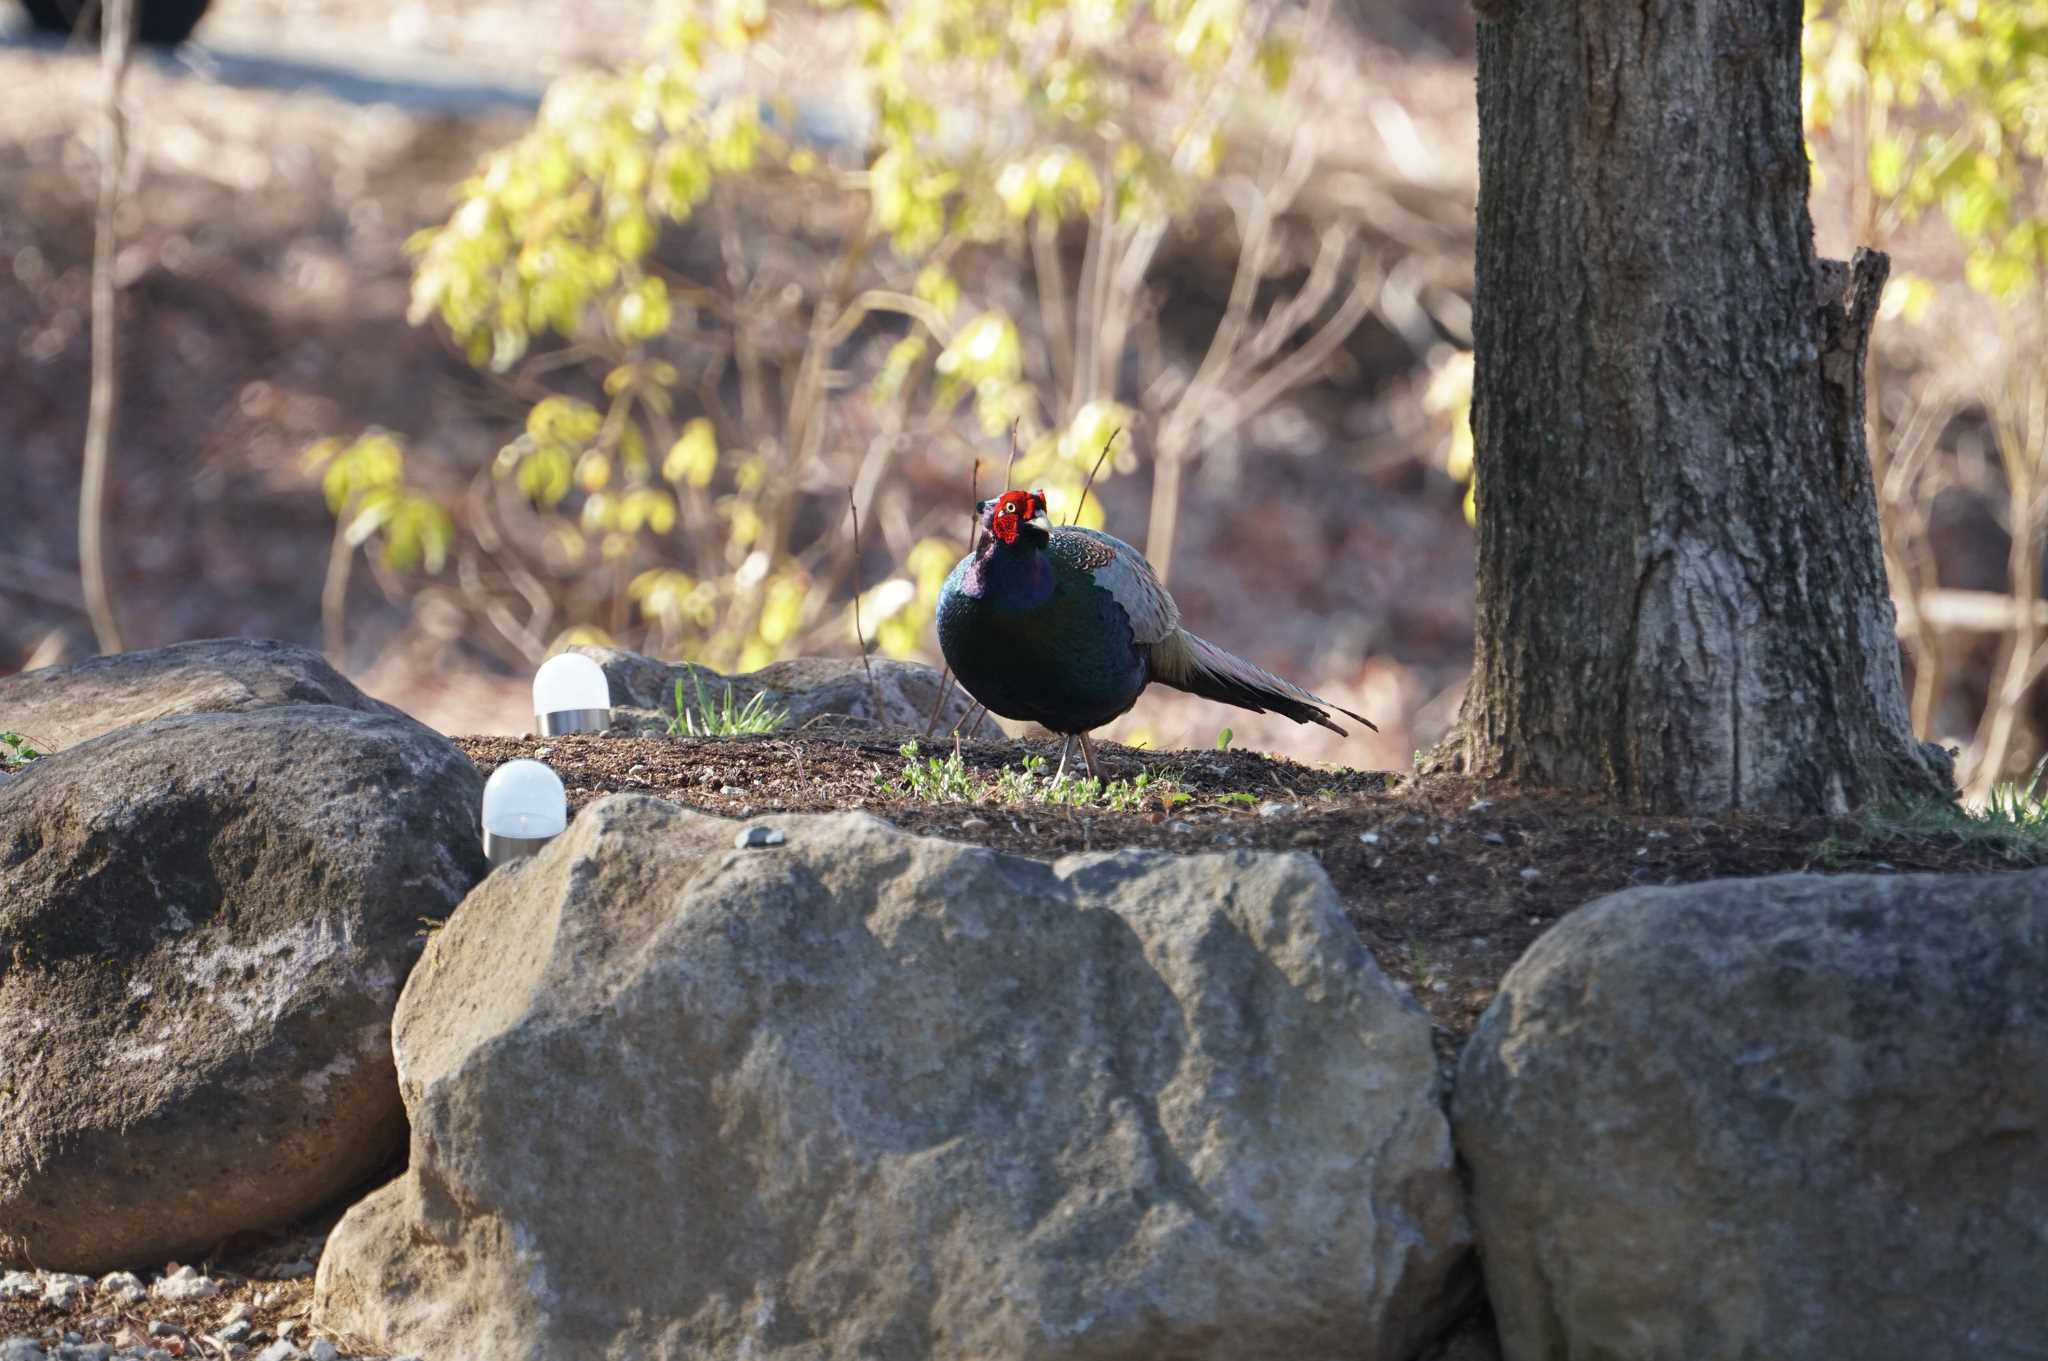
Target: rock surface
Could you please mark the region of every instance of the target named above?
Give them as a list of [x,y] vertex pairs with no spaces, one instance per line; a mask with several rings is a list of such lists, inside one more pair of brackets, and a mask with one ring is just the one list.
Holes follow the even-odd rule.
[[1464,1054],[1455,1106],[1459,1145],[1474,1174],[1474,1217],[1489,1291],[1508,1361],[1577,1357],[1866,1361],[2035,1356],[2048,1334],[2048,1293],[2041,1290],[2048,1185],[2048,872],[1983,876],[1794,876],[1625,892],[1581,909],[1537,943],[1510,973]]
[[305,1214],[375,1171],[402,1140],[404,1127],[389,1046],[389,1014],[420,945],[419,919],[445,916],[484,872],[475,819],[482,785],[474,766],[446,740],[408,719],[322,705],[174,717],[122,729],[38,760],[0,790],[0,1263],[96,1272],[208,1250],[230,1234]]
[[399,711],[367,696],[316,653],[297,646],[265,640],[232,638],[188,642],[151,650],[122,653],[0,678],[0,730],[22,732],[46,752],[72,746],[116,729],[162,717],[204,712],[235,712],[282,705],[321,704],[396,717]]
[[436,936],[400,1000],[394,1041],[413,1134],[408,1172],[349,1211],[330,1237],[315,1286],[320,1325],[424,1356],[718,1358],[1177,1358],[1239,1361],[1406,1358],[1460,1301],[1467,1238],[1427,1023],[1374,965],[1314,863],[1296,856],[1091,854],[1049,865],[905,834],[860,814],[762,818],[785,843],[737,850],[731,824],[632,794],[591,805],[542,855],[492,875]]
[[[787,710],[789,730],[828,724],[896,733],[923,734],[940,691],[941,674],[923,664],[872,658],[873,688],[859,658],[801,658],[778,662],[754,672],[727,678],[711,670],[604,647],[576,648],[598,662],[605,672],[612,691],[615,727],[642,734],[664,734],[675,713],[676,683],[681,681],[685,703],[695,709],[700,684],[705,701],[722,709],[728,684],[736,708],[765,692],[767,706]],[[937,731],[948,733],[966,713],[972,701],[957,685],[951,685]],[[961,735],[1001,735],[993,722],[984,714]]]

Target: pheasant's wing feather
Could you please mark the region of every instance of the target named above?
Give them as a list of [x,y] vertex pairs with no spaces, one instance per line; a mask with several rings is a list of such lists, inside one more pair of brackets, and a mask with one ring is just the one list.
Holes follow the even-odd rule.
[[1069,526],[1053,530],[1049,550],[1055,559],[1086,573],[1096,585],[1108,592],[1129,618],[1134,643],[1155,645],[1172,636],[1180,628],[1177,606],[1141,553],[1130,545],[1106,533]]

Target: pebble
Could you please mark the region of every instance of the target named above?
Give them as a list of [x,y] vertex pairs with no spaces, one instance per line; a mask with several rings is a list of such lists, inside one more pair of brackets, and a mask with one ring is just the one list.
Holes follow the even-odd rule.
[[1505,838],[1501,833],[1489,831],[1483,834],[1483,839],[1486,843],[1494,845],[1501,845],[1505,844]]
[[178,1268],[158,1281],[151,1292],[156,1298],[171,1301],[188,1301],[209,1298],[220,1293],[220,1284],[211,1278],[202,1275],[193,1267],[186,1265]]
[[1540,871],[1533,867],[1526,867],[1519,871],[1519,875],[1525,881],[1534,881],[1540,877]]
[[54,1272],[43,1275],[44,1287],[41,1297],[45,1303],[54,1307],[67,1310],[82,1299],[94,1284],[91,1278],[81,1275]]
[[157,1320],[150,1323],[147,1330],[149,1336],[158,1337],[184,1336],[183,1332],[178,1327],[162,1320]]
[[1192,824],[1184,820],[1172,820],[1167,825],[1169,831],[1178,834],[1185,834],[1194,831]]
[[38,1341],[32,1337],[16,1336],[0,1342],[0,1361],[45,1361],[46,1354]]
[[126,1271],[116,1271],[101,1277],[98,1283],[98,1293],[120,1304],[132,1304],[145,1298],[147,1293],[140,1279],[133,1273]]
[[70,1361],[109,1361],[113,1354],[112,1344],[101,1342],[76,1344],[69,1349],[68,1354]]
[[719,792],[721,796],[730,797],[743,797],[746,791],[739,786],[728,784],[720,787]]
[[256,1361],[302,1361],[306,1354],[299,1348],[286,1339],[280,1339],[273,1342],[257,1355]]
[[34,1272],[8,1271],[0,1274],[0,1300],[41,1297],[43,1285]]
[[746,849],[770,847],[782,845],[786,842],[786,835],[782,830],[758,825],[742,828],[734,837],[734,844],[737,849]]
[[314,1263],[308,1259],[300,1258],[278,1267],[273,1274],[278,1280],[292,1280],[312,1275],[316,1269]]
[[1432,833],[1425,838],[1425,844],[1433,847],[1441,845],[1441,839],[1440,835]]
[[227,1323],[218,1329],[216,1335],[223,1343],[238,1343],[246,1341],[253,1330],[253,1326],[247,1318],[240,1318]]
[[1432,873],[1426,876],[1426,883],[1430,885],[1435,885],[1439,883],[1439,875]]
[[1493,806],[1493,800],[1483,798],[1474,801],[1469,807],[1468,812],[1477,813],[1486,811]]
[[1378,845],[1381,841],[1381,834],[1376,831],[1369,831],[1358,834],[1360,842],[1367,845]]
[[533,755],[535,759],[543,759],[551,755],[553,749],[548,746],[540,746],[535,749]]
[[1256,811],[1260,817],[1267,818],[1292,814],[1298,811],[1298,805],[1291,802],[1269,800],[1259,804]]
[[971,816],[963,821],[960,825],[961,831],[970,831],[984,829],[990,825],[986,819],[976,816]]
[[338,1361],[339,1350],[333,1343],[324,1339],[320,1339],[313,1342],[308,1350],[309,1361]]
[[1311,829],[1302,829],[1295,832],[1291,838],[1292,844],[1300,846],[1318,845],[1322,840],[1321,834]]

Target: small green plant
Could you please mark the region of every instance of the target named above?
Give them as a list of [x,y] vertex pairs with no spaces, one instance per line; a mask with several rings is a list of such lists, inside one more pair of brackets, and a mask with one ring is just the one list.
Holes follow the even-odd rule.
[[1169,809],[1191,796],[1172,787],[1170,779],[1156,779],[1149,772],[1105,783],[1095,778],[1067,778],[1055,782],[1044,775],[1045,757],[1028,755],[1019,766],[1005,767],[992,778],[977,777],[969,771],[958,751],[944,758],[922,755],[918,742],[910,741],[898,748],[905,763],[898,777],[878,776],[877,786],[886,792],[903,792],[920,801],[987,803],[1000,805],[1037,804],[1074,808],[1101,808],[1114,812],[1138,811],[1155,799]]
[[1227,726],[1219,730],[1215,743],[1215,750],[1220,753],[1227,751],[1234,737],[1233,730]]
[[1242,791],[1234,791],[1217,796],[1219,802],[1246,807],[1255,807],[1258,802],[1257,796],[1251,793]]
[[931,802],[972,802],[979,791],[966,769],[963,759],[957,751],[944,758],[928,757],[919,762],[920,750],[917,741],[908,741],[898,749],[904,761],[899,783],[901,788],[919,800]]
[[12,770],[38,759],[44,754],[32,744],[31,740],[21,734],[9,731],[0,731],[0,768]]
[[702,686],[701,674],[693,669],[690,677],[695,693],[695,707],[685,706],[683,681],[675,681],[674,697],[675,713],[667,722],[670,736],[721,737],[772,733],[783,727],[788,719],[787,709],[767,706],[765,691],[757,693],[743,705],[735,705],[731,683],[725,686],[721,705],[708,701]]
[[1979,822],[2023,832],[2048,833],[2048,789],[2043,788],[2044,778],[2048,778],[2048,758],[2036,765],[2026,783],[2008,782],[1996,785],[1989,791],[1984,809],[1973,817]]

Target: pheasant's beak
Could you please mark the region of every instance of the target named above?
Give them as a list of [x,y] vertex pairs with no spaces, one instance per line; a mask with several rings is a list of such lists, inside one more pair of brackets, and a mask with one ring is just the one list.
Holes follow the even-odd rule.
[[1036,529],[1049,532],[1051,525],[1045,510],[1041,505],[1026,523]]

